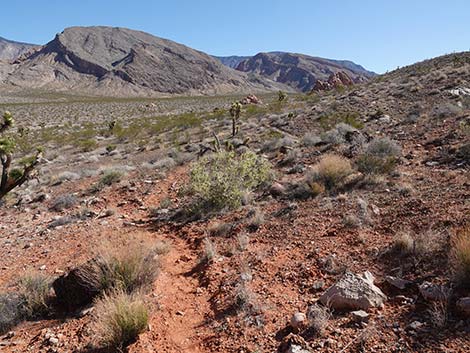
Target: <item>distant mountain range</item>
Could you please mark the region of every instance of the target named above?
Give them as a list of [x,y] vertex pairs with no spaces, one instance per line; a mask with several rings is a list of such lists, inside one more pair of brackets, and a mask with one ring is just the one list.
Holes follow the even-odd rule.
[[327,80],[330,75],[342,71],[346,73],[353,81],[362,82],[375,75],[375,73],[368,71],[361,66],[350,61],[344,61],[327,59],[294,53],[282,52],[270,52],[266,53],[260,53],[252,57],[231,56],[227,57],[217,57],[222,63],[243,72],[257,74],[263,77],[272,79],[277,82],[285,84],[297,90],[305,92],[311,91],[317,80]]
[[113,96],[119,96],[189,94],[214,94],[262,92],[278,90],[295,91],[309,91],[317,79],[325,79],[329,74],[344,70],[353,80],[361,81],[374,75],[360,66],[348,61],[338,61],[312,57],[305,55],[279,52],[261,53],[251,57],[240,56],[222,57],[214,57],[180,44],[142,32],[123,28],[99,27],[72,27],[65,30],[44,46],[39,46],[0,39],[0,87],[29,88]]
[[7,61],[11,61],[17,59],[18,57],[39,47],[39,46],[32,44],[17,42],[8,40],[0,37],[0,60]]

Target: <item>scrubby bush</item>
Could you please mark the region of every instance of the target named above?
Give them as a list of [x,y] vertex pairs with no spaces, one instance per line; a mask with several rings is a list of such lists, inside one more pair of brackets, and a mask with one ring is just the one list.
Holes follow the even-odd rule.
[[320,306],[316,304],[309,307],[307,314],[307,318],[309,322],[310,326],[313,330],[318,336],[322,336],[324,333],[331,315],[330,309],[327,307]]
[[317,135],[312,133],[307,133],[303,136],[302,141],[303,146],[308,147],[314,146],[322,142],[321,138]]
[[23,301],[18,294],[12,293],[0,293],[0,334],[5,333],[20,322],[22,318],[22,314],[20,309]]
[[326,189],[331,190],[335,188],[348,176],[353,172],[351,165],[348,159],[340,156],[334,155],[328,155],[323,157],[310,173],[307,177],[308,183],[310,185],[315,185],[315,183],[321,183]]
[[77,199],[74,195],[70,194],[65,194],[67,195],[63,195],[59,196],[52,201],[50,208],[52,210],[59,212],[65,209],[68,209],[72,207],[77,203]]
[[268,162],[251,151],[248,151],[238,156],[233,152],[220,152],[210,156],[203,158],[193,165],[190,174],[189,186],[187,192],[195,198],[191,206],[192,210],[197,213],[202,213],[214,211],[216,212],[225,209],[235,209],[241,206],[244,193],[255,189],[260,186],[271,178],[271,168]]
[[106,294],[96,303],[95,310],[95,332],[100,342],[103,346],[121,349],[133,342],[137,337],[147,329],[149,318],[149,312],[140,293],[129,294],[123,291],[117,291],[110,294]]
[[356,163],[358,170],[366,174],[386,174],[391,172],[395,167],[399,157],[401,154],[401,148],[396,142],[385,137],[386,138],[377,138],[370,142],[366,147],[363,153],[358,156]]

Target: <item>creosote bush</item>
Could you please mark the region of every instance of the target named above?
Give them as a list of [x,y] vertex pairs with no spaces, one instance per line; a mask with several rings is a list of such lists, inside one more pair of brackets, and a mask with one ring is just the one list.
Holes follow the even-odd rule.
[[219,152],[213,155],[203,158],[193,165],[190,174],[190,180],[187,192],[195,198],[190,207],[192,212],[198,214],[221,211],[225,209],[236,209],[242,205],[243,196],[247,191],[251,191],[259,187],[271,179],[272,174],[270,165],[267,161],[250,151],[237,155],[233,152]]
[[101,299],[96,302],[95,309],[95,332],[100,342],[103,346],[121,349],[133,342],[139,335],[147,329],[149,318],[149,312],[141,295],[137,293],[129,294],[123,291],[117,291],[110,294],[105,294]]
[[328,155],[323,157],[310,173],[307,177],[307,181],[309,185],[315,185],[315,183],[321,183],[326,189],[331,190],[335,189],[346,177],[353,173],[353,171],[349,160],[343,157],[335,155]]
[[356,163],[358,170],[366,174],[387,174],[393,171],[400,155],[401,155],[401,148],[397,143],[385,137],[386,138],[379,138],[375,139],[368,144],[362,154],[358,156]]

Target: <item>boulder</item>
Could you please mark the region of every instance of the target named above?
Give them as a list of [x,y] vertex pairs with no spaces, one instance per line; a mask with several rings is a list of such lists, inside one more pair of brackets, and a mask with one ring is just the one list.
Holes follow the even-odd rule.
[[103,260],[99,258],[95,258],[73,269],[68,273],[61,276],[53,282],[53,286],[58,302],[68,308],[76,308],[91,303],[95,297],[101,293],[105,289],[105,282],[104,280],[107,276],[108,268]]
[[374,307],[382,307],[383,303],[386,298],[385,294],[374,284],[374,277],[368,270],[362,274],[355,274],[348,272],[335,284],[328,289],[320,298],[320,302],[323,304],[338,310],[364,310],[366,311]]

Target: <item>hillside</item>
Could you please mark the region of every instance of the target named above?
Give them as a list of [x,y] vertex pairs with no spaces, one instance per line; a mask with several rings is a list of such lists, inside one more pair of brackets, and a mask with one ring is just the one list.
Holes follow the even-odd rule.
[[14,64],[10,74],[4,78],[5,84],[20,87],[59,91],[70,91],[101,95],[123,96],[129,95],[182,94],[211,94],[246,91],[263,91],[284,88],[280,84],[261,78],[250,78],[245,74],[230,69],[208,55],[172,41],[155,37],[146,33],[122,28],[100,27],[73,27],[65,30],[34,54],[20,60]]
[[[173,352],[386,353],[467,353],[470,346],[470,177],[470,51],[435,58],[375,77],[363,84],[325,92],[289,94],[280,102],[276,93],[260,96],[262,104],[243,104],[236,134],[232,137],[231,103],[245,96],[108,99],[85,98],[53,101],[2,103],[2,109],[11,111],[17,123],[10,136],[18,142],[12,165],[42,146],[45,152],[36,176],[6,196],[0,205],[0,310],[1,352],[65,352],[113,353],[121,349],[103,343],[103,327],[107,327],[102,303],[115,294],[105,284],[122,291],[124,281],[114,283],[111,268],[135,279],[126,289],[145,304],[149,315],[142,328],[124,344],[128,353]],[[93,67],[78,65],[84,70],[98,70],[114,59],[104,58]]]
[[22,55],[31,51],[39,47],[39,46],[32,44],[17,42],[8,40],[0,37],[0,61],[4,61],[7,62],[12,61],[16,59]]
[[215,56],[213,57],[220,61],[224,65],[234,69],[236,69],[240,63],[241,62],[250,58],[249,56],[228,56],[224,57],[220,56]]
[[297,90],[305,92],[311,91],[317,80],[327,80],[332,73],[342,71],[349,75],[351,79],[357,82],[362,82],[375,75],[375,74],[350,61],[342,61],[319,58],[301,54],[281,52],[271,52],[267,53],[260,53],[246,60],[240,62],[236,68],[239,71],[250,73],[255,73],[267,78],[274,80],[280,83],[286,84]]

